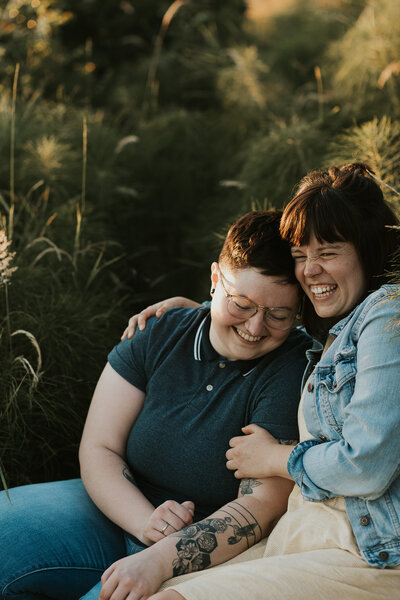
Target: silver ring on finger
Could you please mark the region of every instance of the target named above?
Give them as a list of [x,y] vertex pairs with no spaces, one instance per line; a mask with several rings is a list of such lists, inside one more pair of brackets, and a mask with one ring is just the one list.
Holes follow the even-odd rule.
[[165,534],[164,533],[168,527],[169,525],[168,523],[164,523],[166,524],[162,527],[161,532],[161,533]]

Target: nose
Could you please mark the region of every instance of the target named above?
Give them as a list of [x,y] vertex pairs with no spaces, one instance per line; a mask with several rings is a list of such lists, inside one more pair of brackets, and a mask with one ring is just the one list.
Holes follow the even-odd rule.
[[312,277],[316,275],[319,275],[322,271],[323,270],[319,262],[314,258],[307,258],[307,259],[304,264],[304,266],[303,273],[305,277]]
[[264,320],[264,313],[262,310],[258,310],[258,312],[247,320],[245,324],[247,331],[252,335],[256,336],[265,335],[266,327]]

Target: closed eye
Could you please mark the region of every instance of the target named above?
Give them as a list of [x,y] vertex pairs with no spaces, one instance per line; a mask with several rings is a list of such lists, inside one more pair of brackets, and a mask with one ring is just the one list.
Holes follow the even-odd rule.
[[304,255],[294,255],[293,258],[296,263],[303,262],[306,260],[306,256]]

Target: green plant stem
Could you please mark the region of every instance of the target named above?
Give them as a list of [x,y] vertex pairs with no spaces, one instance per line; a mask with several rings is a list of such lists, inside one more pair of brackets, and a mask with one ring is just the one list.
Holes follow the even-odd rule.
[[86,193],[87,158],[87,119],[85,116],[83,119],[82,144],[82,169],[81,192],[81,199],[80,206],[77,202],[76,215],[77,221],[75,235],[74,245],[73,262],[75,268],[76,266],[78,253],[80,245],[80,239],[82,220],[85,211]]
[[17,89],[20,66],[18,62],[16,65],[14,76],[12,92],[11,124],[10,156],[10,204],[8,228],[8,238],[12,241],[13,231],[13,226],[15,202],[15,125],[16,107]]
[[81,204],[81,210],[82,216],[85,212],[86,192],[87,160],[87,119],[88,118],[84,117],[83,122],[82,146],[83,160],[82,169]]
[[11,332],[10,317],[9,305],[8,290],[8,285],[6,282],[4,285],[5,294],[6,314],[6,319],[8,336],[10,353],[10,358],[12,358],[13,349],[12,348]]
[[321,70],[319,66],[315,66],[314,71],[315,76],[317,84],[318,102],[318,117],[320,121],[322,121],[324,116],[324,107],[323,86]]
[[1,462],[0,460],[0,479],[2,483],[4,490],[6,493],[10,504],[12,504],[11,499],[9,494],[7,485],[4,473]]
[[153,53],[150,64],[145,89],[145,97],[143,107],[145,111],[147,95],[149,98],[149,104],[151,109],[155,111],[157,102],[158,87],[156,84],[156,74],[163,44],[166,33],[171,22],[175,15],[184,4],[186,4],[187,0],[175,0],[168,8],[163,17],[160,29],[156,39]]

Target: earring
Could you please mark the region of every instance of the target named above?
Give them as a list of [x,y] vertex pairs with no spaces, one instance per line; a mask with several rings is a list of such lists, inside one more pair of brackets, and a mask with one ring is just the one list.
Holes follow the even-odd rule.
[[213,287],[211,287],[210,292],[210,294],[212,297],[215,292],[215,288]]

